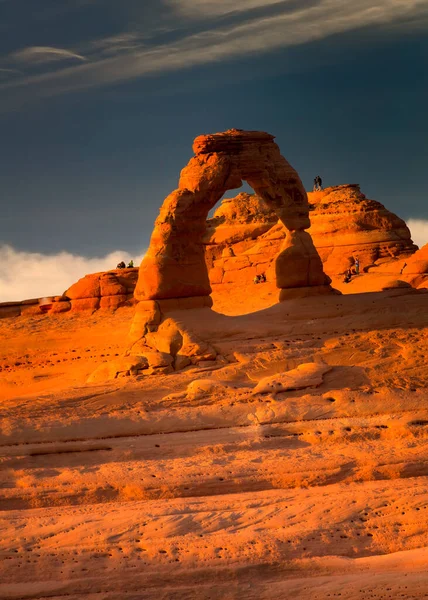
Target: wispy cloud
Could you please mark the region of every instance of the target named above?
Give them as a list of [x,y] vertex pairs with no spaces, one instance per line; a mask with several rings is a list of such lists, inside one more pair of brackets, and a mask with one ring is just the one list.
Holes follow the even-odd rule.
[[91,258],[75,255],[68,252],[61,252],[54,255],[20,251],[8,246],[0,246],[0,302],[15,301],[31,298],[62,294],[68,287],[80,278],[89,273],[99,272],[115,268],[119,261],[129,262],[132,258],[136,266],[141,262],[144,252],[139,253],[133,256],[126,252],[119,250],[115,250],[103,257]]
[[93,53],[98,51],[102,54],[107,55],[113,55],[118,53],[131,51],[141,49],[143,42],[141,34],[134,32],[128,32],[93,41],[88,48],[88,52]]
[[[134,79],[153,74],[157,74],[244,57],[255,53],[260,54],[287,47],[321,40],[329,36],[371,26],[418,27],[423,19],[428,19],[427,0],[380,0],[374,5],[372,0],[314,0],[298,4],[289,0],[247,0],[243,11],[241,2],[234,7],[232,0],[168,0],[172,13],[169,19],[175,19],[175,40],[167,43],[146,44],[147,34],[125,32],[99,40],[94,40],[80,49],[66,50],[45,48],[44,59],[51,53],[58,58],[74,58],[85,63],[30,76],[0,85],[0,90],[26,88],[31,85],[41,97]],[[198,32],[183,28],[187,22],[182,17],[193,8],[197,14],[206,18],[206,25],[200,25]],[[239,21],[211,23],[210,17],[231,12],[243,13]],[[254,15],[249,9],[268,7],[277,4],[275,14],[267,13]],[[22,50],[14,54],[28,59],[38,55],[34,48]],[[11,97],[11,103],[16,101]]]
[[9,59],[15,62],[26,63],[41,63],[74,59],[81,61],[86,61],[86,57],[66,49],[45,46],[32,46],[17,51],[9,55]]
[[245,0],[245,2],[238,3],[236,0],[167,0],[167,4],[176,12],[190,18],[200,18],[201,16],[217,16],[232,13],[244,12],[256,8],[262,8],[279,4],[284,4],[291,0]]
[[9,75],[10,74],[22,74],[22,71],[17,70],[19,69],[0,68],[0,75],[3,74]]
[[426,244],[428,244],[428,220],[421,219],[409,218],[407,221],[407,225],[411,231],[411,235],[412,239],[420,248]]

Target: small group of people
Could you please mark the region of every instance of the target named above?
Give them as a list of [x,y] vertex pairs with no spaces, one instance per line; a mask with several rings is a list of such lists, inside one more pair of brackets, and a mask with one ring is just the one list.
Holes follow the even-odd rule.
[[131,260],[128,264],[127,266],[124,261],[122,261],[118,263],[116,268],[119,269],[129,268],[133,268],[134,266],[133,260]]
[[253,281],[255,284],[262,283],[266,282],[267,281],[265,273],[261,273],[263,274],[257,275],[255,276]]
[[360,273],[360,262],[358,256],[356,256],[354,260],[354,267],[353,269],[349,268],[348,269],[345,274],[343,281],[345,283],[349,283],[352,277],[352,276],[361,274]]
[[320,191],[323,189],[322,184],[322,179],[318,174],[314,179],[314,184],[313,191]]

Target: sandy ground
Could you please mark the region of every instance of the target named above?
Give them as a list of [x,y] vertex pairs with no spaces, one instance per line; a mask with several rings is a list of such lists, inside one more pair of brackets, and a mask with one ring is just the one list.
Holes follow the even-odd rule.
[[[215,310],[179,312],[174,316],[213,344],[227,361],[220,369],[191,367],[177,374],[118,379],[106,385],[85,385],[86,378],[99,363],[124,352],[133,309],[121,309],[114,313],[47,315],[0,320],[0,599],[146,599],[199,600],[296,598],[387,599],[428,597],[428,383],[428,293],[386,292],[309,298],[276,305],[276,291],[267,284],[249,292],[235,287],[215,296]],[[319,387],[255,396],[250,391],[262,377],[286,371],[309,361],[331,366]],[[191,381],[208,377],[214,382],[210,393],[179,398]]]

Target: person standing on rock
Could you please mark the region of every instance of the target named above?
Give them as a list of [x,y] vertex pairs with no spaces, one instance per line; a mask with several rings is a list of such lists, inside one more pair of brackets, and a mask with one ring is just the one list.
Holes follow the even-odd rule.
[[322,180],[320,176],[318,174],[314,179],[314,186],[313,191],[321,191],[322,189]]
[[357,276],[359,274],[360,264],[358,256],[355,259],[355,272]]

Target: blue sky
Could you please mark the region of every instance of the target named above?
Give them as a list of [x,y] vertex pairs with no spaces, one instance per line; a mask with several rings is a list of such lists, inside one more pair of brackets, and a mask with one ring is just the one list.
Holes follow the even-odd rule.
[[[3,209],[0,224],[0,251],[14,257],[18,265],[40,256],[39,281],[42,286],[44,267],[61,252],[80,257],[79,268],[69,268],[66,277],[75,277],[95,265],[82,259],[105,258],[105,269],[116,249],[139,257],[147,246],[154,220],[165,196],[176,187],[180,170],[191,156],[193,137],[233,127],[264,130],[275,135],[283,154],[298,171],[309,190],[314,176],[320,172],[326,185],[360,182],[363,191],[406,219],[428,220],[426,173],[428,154],[428,77],[428,0],[251,0],[67,0],[0,0],[0,186]],[[31,295],[35,286],[14,291],[14,283],[0,273],[0,302],[16,293]]]

